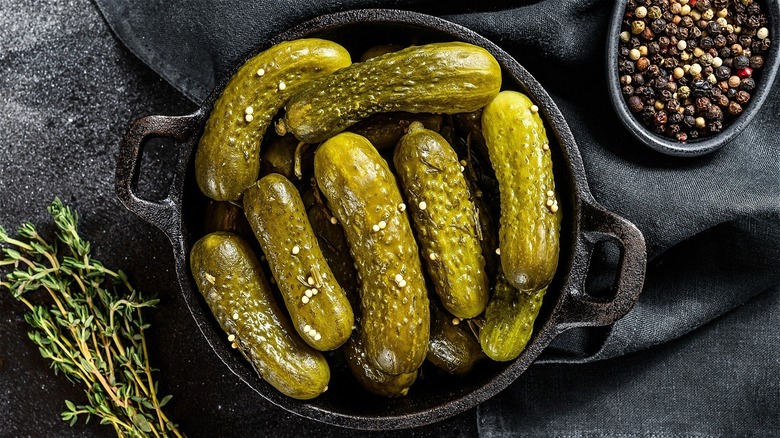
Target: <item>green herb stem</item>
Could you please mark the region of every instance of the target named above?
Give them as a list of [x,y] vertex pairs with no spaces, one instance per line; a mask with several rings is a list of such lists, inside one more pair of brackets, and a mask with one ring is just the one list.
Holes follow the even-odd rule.
[[34,225],[27,223],[18,229],[20,238],[12,238],[0,226],[0,244],[4,244],[0,266],[12,267],[0,284],[0,290],[6,289],[27,308],[25,319],[33,329],[27,335],[38,346],[42,356],[50,360],[55,373],[62,372],[70,381],[84,384],[87,403],[78,405],[66,399],[67,410],[60,415],[73,426],[82,417],[87,423],[94,415],[103,424],[111,425],[119,437],[183,437],[177,426],[170,421],[162,409],[171,397],[157,398],[157,388],[149,358],[145,331],[149,326],[144,322],[143,309],[157,305],[158,299],[147,299],[134,289],[122,271],[113,271],[91,257],[89,242],[82,240],[78,232],[78,215],[56,199],[48,209],[58,229],[55,241],[51,244],[38,233]]

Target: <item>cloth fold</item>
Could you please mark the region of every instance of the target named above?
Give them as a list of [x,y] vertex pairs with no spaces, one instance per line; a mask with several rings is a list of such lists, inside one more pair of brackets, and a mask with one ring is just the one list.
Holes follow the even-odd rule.
[[[644,233],[648,246],[649,262],[645,290],[635,308],[611,328],[577,329],[560,336],[542,358],[549,362],[591,362],[623,355],[663,344],[705,325],[780,283],[780,80],[773,85],[773,92],[761,111],[743,133],[718,152],[699,158],[685,159],[662,156],[640,145],[623,126],[608,102],[605,45],[608,19],[611,9],[624,3],[599,0],[504,1],[488,5],[475,2],[455,1],[444,4],[431,0],[329,0],[314,2],[260,0],[246,3],[200,0],[152,0],[140,3],[123,0],[95,0],[113,31],[131,51],[191,100],[200,104],[215,85],[248,50],[259,42],[303,21],[325,13],[368,7],[409,9],[441,16],[477,31],[508,51],[540,81],[560,107],[578,142],[594,197],[606,207],[633,222]],[[780,343],[767,347],[780,357]],[[757,311],[778,312],[776,308],[753,308]]]

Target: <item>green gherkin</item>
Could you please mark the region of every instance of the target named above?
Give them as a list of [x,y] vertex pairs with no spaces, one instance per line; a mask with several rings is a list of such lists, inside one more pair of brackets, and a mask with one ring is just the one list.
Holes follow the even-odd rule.
[[484,324],[480,331],[479,337],[482,348],[486,355],[496,361],[509,361],[519,356],[530,339],[533,331],[534,322],[540,310],[546,287],[530,293],[521,291],[511,285],[503,275],[498,276],[493,296],[485,311]]
[[326,391],[330,376],[330,371],[324,356],[302,341],[275,302],[272,292],[249,245],[237,235],[225,232],[217,232],[206,235],[193,245],[190,255],[190,267],[197,286],[217,321],[233,343],[251,363],[260,376],[285,395],[298,399],[311,399]]
[[483,312],[490,292],[480,243],[476,210],[456,153],[443,137],[435,132],[424,128],[420,122],[410,124],[407,134],[399,142],[394,153],[394,165],[409,204],[422,253],[435,289],[447,311],[460,318],[472,318]]
[[198,186],[205,195],[215,200],[231,201],[239,199],[244,190],[257,179],[260,168],[260,147],[262,139],[275,114],[280,110],[291,93],[310,80],[323,76],[351,64],[350,54],[344,48],[334,42],[318,39],[300,39],[280,43],[248,60],[229,81],[212,108],[197,149],[195,160],[195,173]]
[[501,211],[499,234],[500,255],[503,272],[510,284],[526,292],[537,291],[547,286],[554,276],[558,263],[561,215],[554,180],[550,148],[543,123],[538,113],[538,108],[523,94],[513,91],[502,91],[484,110],[482,116],[482,129],[492,166],[499,184]]
[[296,188],[283,175],[269,173],[244,193],[244,212],[265,254],[296,330],[309,345],[321,351],[332,350],[346,342],[352,331],[354,320],[352,308],[343,290],[336,280],[321,251],[306,214],[305,208]]
[[467,321],[461,321],[444,311],[435,300],[431,300],[431,330],[427,360],[439,368],[451,374],[462,376],[468,374],[476,364],[479,361],[485,357],[479,342],[471,331]]
[[368,360],[381,371],[390,374],[401,374],[414,372],[425,359],[429,333],[429,305],[418,250],[395,178],[390,171],[387,163],[365,137],[350,133],[342,133],[323,143],[315,154],[315,175],[318,186],[327,199],[331,210],[342,225],[355,263],[361,284],[360,295],[361,300],[363,340]]
[[309,143],[320,142],[342,131],[349,126],[376,113],[403,111],[413,113],[439,113],[450,114],[473,111],[484,106],[496,96],[501,86],[501,68],[493,56],[483,48],[463,42],[442,42],[410,47],[366,60],[309,83],[293,94],[285,106],[286,112],[283,125],[300,140]]
[[356,332],[347,343],[344,349],[345,359],[349,367],[359,384],[367,390],[375,394],[387,397],[399,397],[406,396],[410,388],[417,378],[418,372],[417,370],[408,373],[396,374],[388,374],[378,369],[368,358],[365,351],[364,342],[361,333]]

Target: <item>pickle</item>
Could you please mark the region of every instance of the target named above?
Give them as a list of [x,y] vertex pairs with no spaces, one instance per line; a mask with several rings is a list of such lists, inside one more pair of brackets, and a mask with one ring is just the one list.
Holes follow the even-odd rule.
[[478,46],[461,42],[448,42],[409,47],[396,52],[389,53],[355,64],[312,82],[307,83],[291,96],[285,107],[284,128],[303,142],[318,143],[342,131],[349,126],[376,113],[399,111],[415,113],[441,113],[450,114],[473,111],[486,105],[497,95],[501,86],[501,70],[499,64],[491,54]]
[[393,44],[385,44],[373,46],[368,49],[361,55],[360,60],[361,62],[383,55],[387,53],[395,52],[402,49],[403,47],[399,45]]
[[[348,245],[343,229],[336,219],[324,205],[316,201],[312,194],[312,202],[307,208],[307,215],[315,234],[321,250],[337,281],[341,285],[354,309],[359,304],[357,275],[354,262],[350,254]],[[301,198],[306,199],[307,190]]]
[[244,193],[244,208],[245,214],[265,254],[272,272],[286,305],[295,329],[311,347],[322,351],[335,349],[347,341],[352,331],[354,318],[350,304],[323,256],[307,217],[301,198],[291,182],[279,174],[271,174],[262,178]]
[[228,201],[237,200],[246,188],[257,180],[260,167],[260,148],[262,139],[275,114],[281,109],[288,96],[304,83],[350,65],[351,61],[349,53],[337,43],[319,39],[300,39],[280,43],[257,55],[242,65],[226,86],[212,108],[197,149],[195,160],[195,174],[198,185],[203,193],[212,199]]
[[460,318],[469,318],[479,315],[485,308],[490,293],[479,237],[477,213],[456,153],[443,137],[432,131],[424,128],[420,122],[414,122],[410,126],[407,134],[399,142],[394,153],[394,165],[409,204],[422,253],[435,289],[447,311]]
[[354,334],[347,343],[344,349],[345,360],[356,379],[361,386],[372,393],[387,397],[399,397],[406,396],[411,386],[416,380],[418,372],[417,370],[411,372],[394,375],[386,373],[378,369],[367,358],[363,343],[362,337],[359,332]]
[[264,176],[273,173],[281,174],[296,185],[301,181],[311,176],[313,169],[313,147],[307,144],[302,144],[292,135],[284,136],[273,136],[267,143],[262,152],[260,176]]
[[480,331],[479,337],[482,348],[486,355],[496,361],[507,361],[517,358],[523,350],[531,337],[533,330],[534,322],[540,310],[546,287],[530,293],[521,291],[511,285],[503,275],[499,275],[494,289],[494,293],[485,311],[484,324]]
[[442,116],[438,114],[421,113],[417,114],[399,112],[387,113],[376,114],[349,127],[348,131],[361,135],[370,141],[375,148],[381,150],[394,148],[411,124],[416,121],[422,123],[425,127],[434,131],[440,131],[442,124]]
[[250,362],[260,376],[285,395],[298,399],[311,399],[326,391],[330,376],[330,371],[324,356],[311,348],[299,338],[275,302],[270,288],[249,245],[237,235],[225,232],[216,232],[205,236],[193,245],[190,255],[191,272],[200,291],[222,329],[229,334],[228,338]]
[[327,199],[331,210],[342,225],[356,266],[361,286],[360,290],[363,339],[368,360],[383,372],[391,374],[410,373],[417,369],[425,359],[429,333],[429,304],[417,247],[397,184],[386,162],[365,137],[350,133],[342,133],[323,143],[315,154],[315,175],[318,186]]
[[467,321],[462,321],[458,318],[454,318],[442,309],[436,301],[431,299],[431,330],[427,360],[437,367],[451,374],[462,376],[468,374],[477,362],[485,357],[480,344],[468,326]]
[[550,149],[544,126],[536,107],[527,96],[514,91],[502,91],[483,111],[481,125],[491,162],[499,185],[501,210],[499,233],[500,256],[502,269],[509,283],[523,291],[530,292],[542,289],[551,282],[558,265],[561,215],[554,179]]
[[235,233],[245,239],[249,239],[253,237],[251,229],[244,215],[242,207],[226,201],[215,201],[211,200],[207,203],[204,225],[204,232],[209,233],[220,231],[225,231]]

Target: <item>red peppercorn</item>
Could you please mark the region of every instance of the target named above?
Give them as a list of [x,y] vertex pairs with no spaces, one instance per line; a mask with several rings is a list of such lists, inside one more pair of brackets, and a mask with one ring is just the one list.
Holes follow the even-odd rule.
[[753,72],[753,68],[747,67],[737,71],[737,76],[744,79],[745,78],[751,77]]

